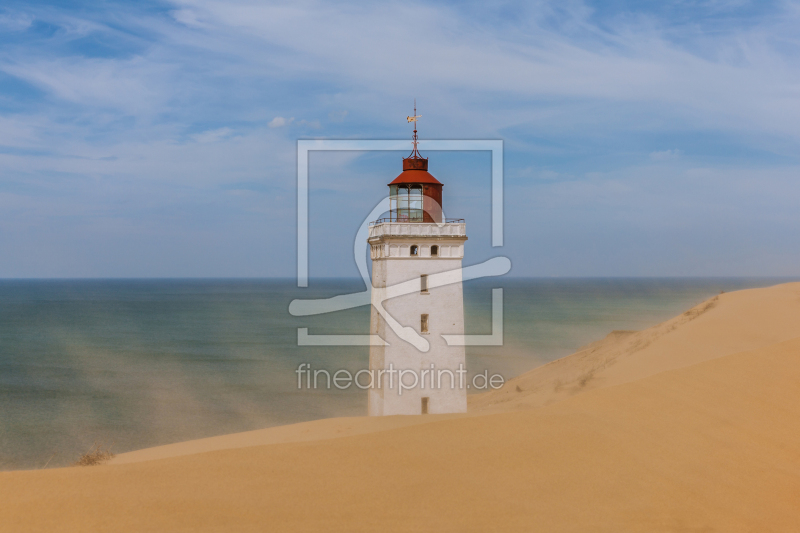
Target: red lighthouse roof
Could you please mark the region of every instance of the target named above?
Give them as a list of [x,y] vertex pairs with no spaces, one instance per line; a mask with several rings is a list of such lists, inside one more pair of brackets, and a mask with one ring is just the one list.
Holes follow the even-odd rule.
[[407,184],[441,184],[436,178],[426,171],[420,170],[407,170],[402,173],[388,185]]
[[431,184],[442,185],[439,181],[427,171],[428,165],[428,159],[420,157],[403,158],[403,172],[388,185],[409,184]]

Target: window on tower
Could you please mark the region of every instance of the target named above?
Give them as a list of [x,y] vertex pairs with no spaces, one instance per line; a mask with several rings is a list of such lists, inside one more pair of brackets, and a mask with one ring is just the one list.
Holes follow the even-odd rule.
[[422,333],[428,333],[428,314],[422,314],[421,317],[421,326],[420,328]]
[[431,248],[431,256],[434,257],[438,256],[439,251],[439,247],[437,245],[433,245]]
[[415,221],[423,221],[423,202],[422,187],[418,185],[413,185],[409,191],[409,219]]
[[410,255],[415,256],[417,256],[419,252],[419,249],[417,245],[412,245],[410,249]]
[[420,278],[420,289],[421,293],[428,293],[428,276],[423,274]]
[[404,186],[398,186],[396,190],[397,190],[396,201],[396,221],[408,221],[408,188]]

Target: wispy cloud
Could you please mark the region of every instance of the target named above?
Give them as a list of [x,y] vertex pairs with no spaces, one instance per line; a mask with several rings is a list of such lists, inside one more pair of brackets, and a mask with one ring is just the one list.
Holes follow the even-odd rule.
[[[376,5],[312,1],[267,3],[238,0],[177,0],[160,7],[120,3],[87,10],[11,2],[0,13],[4,44],[0,51],[0,188],[5,206],[26,206],[0,215],[8,239],[38,239],[21,228],[40,227],[47,216],[81,226],[87,235],[114,227],[119,248],[138,239],[167,239],[154,228],[172,227],[175,241],[208,242],[209,256],[226,238],[203,233],[197,220],[213,219],[227,231],[254,236],[253,221],[292,213],[296,137],[397,137],[409,134],[403,121],[415,96],[424,117],[419,127],[424,137],[505,139],[508,185],[564,192],[563,202],[614,218],[617,198],[648,202],[651,197],[639,187],[643,162],[666,171],[689,172],[689,164],[711,173],[694,179],[709,183],[729,168],[775,179],[797,166],[800,112],[800,43],[795,35],[800,15],[797,3],[710,2],[630,6],[582,1],[488,4],[390,2]],[[340,195],[313,212],[324,221],[352,190],[350,179],[383,175],[369,157],[327,158],[326,169],[340,180],[326,185],[324,194]],[[248,260],[246,251],[239,262],[249,272],[292,273],[287,260],[269,256]],[[25,271],[7,255],[0,262],[0,276]],[[281,249],[292,249],[293,234],[269,234]],[[257,182],[271,186],[269,195],[234,184]],[[661,191],[665,205],[682,196],[680,189]],[[198,254],[196,247],[177,245],[174,253]],[[482,207],[465,202],[459,207],[480,216]],[[750,206],[746,192],[725,198]],[[531,215],[526,211],[508,215],[511,222]],[[248,190],[246,194],[218,195],[220,190]],[[590,219],[594,227],[603,228],[603,219]],[[473,180],[468,170],[457,179]]]
[[669,150],[655,151],[650,153],[649,156],[651,160],[658,161],[666,161],[676,159],[680,157],[681,151],[677,149],[667,149]]
[[225,127],[211,130],[210,130],[197,134],[192,135],[193,139],[200,143],[213,143],[229,137],[233,132],[232,128]]
[[273,128],[279,128],[285,126],[294,122],[294,117],[288,118],[288,119],[283,117],[277,116],[268,123],[268,127]]
[[6,31],[23,31],[29,28],[33,21],[33,17],[27,13],[17,13],[19,12],[11,14],[0,14],[0,27]]

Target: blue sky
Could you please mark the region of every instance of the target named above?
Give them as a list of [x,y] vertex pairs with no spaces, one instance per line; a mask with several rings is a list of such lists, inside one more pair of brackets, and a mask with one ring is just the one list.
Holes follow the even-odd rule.
[[[468,219],[467,264],[501,254],[511,257],[516,276],[633,276],[798,275],[800,262],[800,2],[387,2],[378,4],[306,2],[277,3],[205,0],[169,2],[10,2],[0,6],[0,277],[75,277],[292,276],[295,271],[295,154],[297,138],[398,139],[411,135],[405,118],[417,98],[422,138],[505,140],[506,247],[492,250],[489,241],[489,156],[485,153],[429,153],[432,173],[444,182],[447,215]],[[359,224],[400,170],[399,153],[314,153],[311,158],[311,276],[355,276],[352,241]]]

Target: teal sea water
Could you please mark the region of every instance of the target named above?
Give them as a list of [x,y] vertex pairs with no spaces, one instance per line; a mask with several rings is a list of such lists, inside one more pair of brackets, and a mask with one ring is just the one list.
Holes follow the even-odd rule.
[[[296,367],[303,362],[333,371],[343,368],[354,371],[368,366],[368,347],[297,347],[297,327],[308,327],[311,334],[368,333],[369,307],[311,317],[292,317],[288,312],[289,302],[296,298],[317,298],[364,290],[360,280],[314,280],[308,289],[298,289],[293,280],[0,280],[0,470],[69,465],[99,440],[121,452],[179,441],[334,416],[366,415],[366,393],[354,387],[346,391],[297,389]],[[471,347],[467,352],[469,370],[499,373],[508,378],[565,355],[615,329],[643,329],[669,318],[720,292],[771,285],[788,280],[770,279],[506,279],[465,283],[465,307],[467,334],[491,333],[491,287],[504,287],[505,344],[501,347]]]

